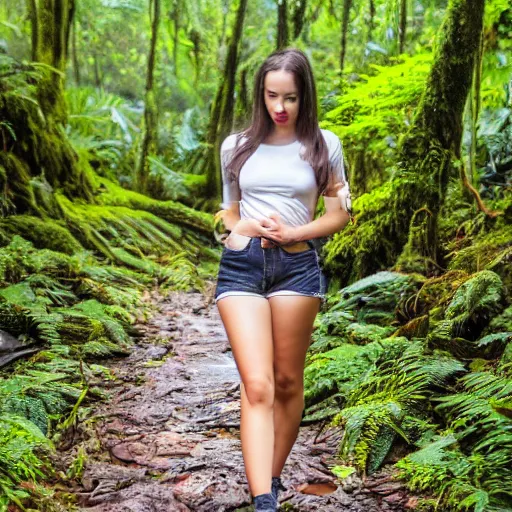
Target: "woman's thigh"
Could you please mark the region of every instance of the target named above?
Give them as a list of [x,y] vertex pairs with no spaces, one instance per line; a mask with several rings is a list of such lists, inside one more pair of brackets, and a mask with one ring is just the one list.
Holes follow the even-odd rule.
[[272,321],[272,334],[274,346],[274,364],[276,387],[282,390],[288,389],[291,393],[296,392],[298,387],[302,388],[303,371],[306,354],[310,343],[314,320],[320,308],[320,298],[294,295],[282,295],[268,298],[270,304]]
[[242,296],[227,296],[217,302],[217,306],[228,337],[236,364],[244,385],[252,380],[266,379],[273,387],[273,348],[271,314],[269,301],[265,297]]

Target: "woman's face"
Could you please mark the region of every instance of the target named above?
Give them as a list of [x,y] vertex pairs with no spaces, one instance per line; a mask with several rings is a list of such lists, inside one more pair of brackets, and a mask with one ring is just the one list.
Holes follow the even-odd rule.
[[299,92],[296,86],[293,73],[281,69],[276,71],[270,71],[266,73],[264,81],[264,99],[267,110],[275,125],[281,127],[291,128],[295,127],[299,111]]

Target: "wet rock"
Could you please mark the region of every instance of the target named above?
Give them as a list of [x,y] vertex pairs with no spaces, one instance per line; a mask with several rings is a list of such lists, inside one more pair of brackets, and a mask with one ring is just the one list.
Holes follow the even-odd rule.
[[0,368],[6,366],[12,362],[23,357],[34,353],[38,351],[38,349],[32,348],[28,348],[26,349],[12,352],[0,356]]
[[198,473],[192,475],[184,481],[178,483],[175,487],[175,495],[181,502],[186,504],[191,510],[195,510],[203,512],[213,512],[231,510],[236,507],[251,504],[251,497],[249,493],[245,482],[241,482],[232,477],[228,479],[214,474]]
[[16,338],[7,332],[0,330],[0,354],[13,351],[22,348],[23,344]]
[[402,504],[407,500],[406,496],[402,493],[401,492],[397,492],[383,497],[382,499],[388,503],[393,505],[398,504]]
[[134,468],[101,463],[96,463],[94,464],[88,464],[84,472],[82,479],[82,485],[86,491],[91,491],[95,489],[101,481],[114,481],[120,483],[133,482],[143,480],[147,472],[146,468]]
[[162,357],[167,354],[168,350],[166,347],[158,346],[150,346],[146,351],[145,357],[148,359],[159,359]]
[[374,487],[371,487],[372,492],[374,492],[378,494],[386,496],[392,494],[396,492],[404,487],[402,483],[398,482],[387,482],[389,483],[384,483]]
[[153,436],[147,436],[143,442],[137,441],[119,443],[111,448],[111,455],[116,462],[133,463],[161,470],[165,470],[169,469],[171,462],[170,458],[183,457],[189,457],[196,443],[188,441],[178,434],[173,432],[163,432]]
[[86,509],[91,512],[188,512],[192,510],[175,498],[172,488],[152,483],[138,483],[130,487],[121,491],[114,491],[99,495],[90,496],[85,503]]
[[146,452],[146,446],[141,443],[133,442],[135,443],[122,443],[115,446],[111,449],[111,453],[114,458],[119,461],[126,462],[134,462],[138,459],[142,461]]
[[29,347],[7,332],[0,330],[0,368],[1,368],[20,358],[34,353],[39,350],[36,348],[29,348]]

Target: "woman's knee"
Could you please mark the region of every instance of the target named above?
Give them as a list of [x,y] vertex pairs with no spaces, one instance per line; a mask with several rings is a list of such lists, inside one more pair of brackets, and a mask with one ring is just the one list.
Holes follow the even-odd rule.
[[243,383],[245,392],[249,403],[254,406],[259,404],[273,406],[275,388],[274,387],[274,382],[271,376],[252,376],[245,379]]
[[277,398],[284,399],[289,399],[294,398],[298,396],[303,396],[304,389],[302,376],[291,375],[287,373],[276,371],[275,376],[275,394]]

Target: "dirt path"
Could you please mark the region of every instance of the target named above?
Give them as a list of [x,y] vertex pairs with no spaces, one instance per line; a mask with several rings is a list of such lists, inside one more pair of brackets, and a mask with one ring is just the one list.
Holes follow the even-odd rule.
[[[204,296],[198,293],[174,293],[160,304],[160,311],[148,324],[137,326],[144,334],[129,357],[110,365],[118,379],[110,388],[111,399],[97,407],[81,427],[86,439],[82,444],[88,454],[81,488],[76,493],[81,509],[93,512],[251,511],[250,496],[244,471],[239,438],[239,377],[216,306],[207,304]],[[341,485],[335,483],[335,478],[327,466],[333,464],[340,433],[335,429],[318,434],[318,426],[303,426],[282,475],[287,490],[280,493],[282,510],[331,512],[338,511],[369,512],[404,509],[413,502],[407,498],[400,484],[391,481],[385,472],[376,475],[362,487],[359,479],[351,477]],[[76,447],[62,455],[70,455]]]

